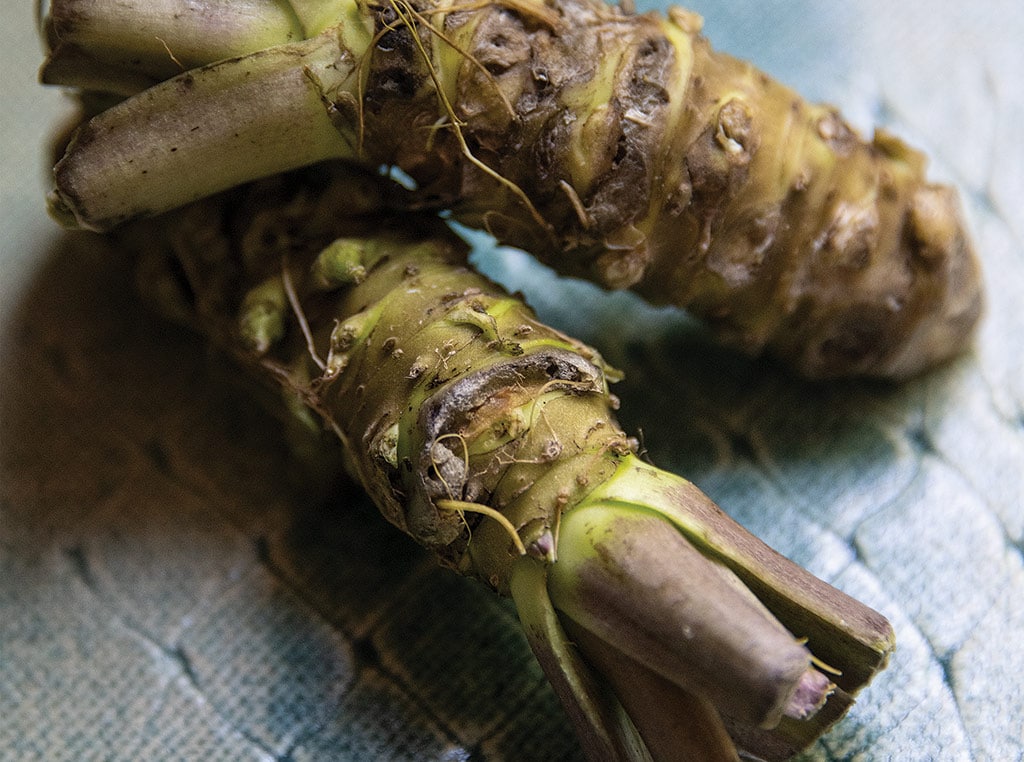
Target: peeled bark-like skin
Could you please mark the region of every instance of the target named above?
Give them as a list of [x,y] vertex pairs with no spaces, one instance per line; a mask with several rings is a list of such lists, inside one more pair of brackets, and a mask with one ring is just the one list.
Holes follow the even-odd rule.
[[[380,160],[397,162],[454,207],[461,219],[538,255],[561,271],[593,279],[609,288],[632,287],[653,302],[678,304],[706,318],[726,339],[754,353],[766,348],[812,378],[862,374],[902,377],[958,352],[981,314],[978,268],[951,189],[926,183],[923,157],[885,132],[864,143],[831,107],[812,106],[747,63],[713,52],[699,32],[700,19],[684,11],[629,17],[595,2],[568,0],[554,4],[554,23],[493,5],[475,13],[452,13],[444,17],[444,34],[466,51],[455,71],[444,71],[446,55],[434,54],[473,153],[501,176],[524,190],[535,210],[528,210],[506,187],[463,162],[449,134],[440,168],[435,154],[411,155],[407,141],[386,152],[392,81],[371,73],[366,98],[369,114],[379,110],[381,131],[370,129],[365,147]],[[374,54],[374,60],[399,55],[394,51]],[[433,107],[421,119],[437,119]],[[418,70],[414,54],[408,70]]]
[[[307,26],[301,32],[336,47],[340,84],[292,77],[315,96],[293,100],[326,110],[344,139],[310,140],[317,150],[399,167],[418,183],[418,205],[452,209],[459,219],[533,253],[563,273],[587,277],[609,288],[632,287],[653,302],[675,304],[705,318],[724,339],[752,353],[770,351],[810,378],[858,375],[908,377],[963,350],[983,309],[979,273],[953,190],[926,181],[922,156],[885,132],[866,143],[829,107],[810,105],[750,65],[713,51],[701,34],[701,18],[687,11],[632,16],[595,0],[520,0],[460,8],[448,0],[422,0],[348,6],[337,0],[338,27]],[[102,226],[119,219],[117,209],[93,221],[82,216],[95,197],[133,174],[108,182],[85,157],[106,150],[95,140],[104,116],[57,168],[58,199],[86,225]],[[168,164],[166,172],[188,178],[205,168]],[[317,134],[328,124],[321,113],[301,115]],[[57,82],[63,53],[55,51],[47,70]],[[61,27],[66,38],[75,38],[72,21]],[[297,150],[295,164],[314,156]],[[151,168],[149,187],[161,189]],[[112,146],[133,142],[111,137]]]

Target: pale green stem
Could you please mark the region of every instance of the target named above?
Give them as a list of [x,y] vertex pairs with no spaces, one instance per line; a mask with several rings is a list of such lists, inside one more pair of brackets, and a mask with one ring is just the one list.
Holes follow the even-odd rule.
[[648,751],[631,720],[603,680],[581,658],[578,650],[564,632],[548,593],[548,566],[527,554],[516,561],[510,583],[511,593],[527,638],[544,672],[564,706],[588,758],[605,762],[643,762],[650,759]]
[[239,56],[308,37],[301,21],[287,4],[273,0],[198,0],[55,0],[42,7],[44,28],[51,54],[41,73],[44,83],[80,86],[88,71],[94,81],[96,72],[158,82],[190,69],[226,58]]
[[92,230],[104,230],[131,218],[162,212],[235,185],[327,159],[355,157],[355,136],[337,128],[329,102],[357,89],[356,62],[333,29],[307,41],[278,47],[180,75],[115,106],[87,123],[55,170],[58,188],[51,197],[51,207],[58,218]]
[[39,3],[39,21],[51,52],[40,73],[42,82],[129,95],[190,69],[318,35],[352,10],[353,0],[182,0],[55,0]]

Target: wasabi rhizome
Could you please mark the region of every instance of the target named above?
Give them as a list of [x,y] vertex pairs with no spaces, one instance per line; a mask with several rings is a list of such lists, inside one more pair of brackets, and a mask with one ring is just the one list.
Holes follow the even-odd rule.
[[[464,247],[433,212],[442,211],[526,249],[561,271],[686,308],[708,320],[722,338],[751,352],[770,351],[807,376],[908,376],[959,352],[971,336],[982,305],[977,266],[951,189],[927,182],[922,156],[885,132],[865,142],[830,108],[810,105],[749,65],[711,50],[694,13],[636,14],[588,0],[502,2],[240,2],[57,0],[44,20],[50,48],[43,81],[79,89],[91,113],[56,168],[51,208],[63,222],[96,230],[120,229],[124,239],[168,252],[188,278],[191,319],[249,370],[283,389],[293,411],[311,410],[342,443],[346,464],[388,519],[435,552],[443,563],[513,597],[531,643],[592,760],[787,758],[825,731],[889,657],[894,637],[886,619],[787,562],[732,522],[692,484],[643,462],[613,416],[610,370],[596,351],[539,322],[523,303],[471,270]],[[380,167],[400,168],[410,187],[400,189],[375,174]]]

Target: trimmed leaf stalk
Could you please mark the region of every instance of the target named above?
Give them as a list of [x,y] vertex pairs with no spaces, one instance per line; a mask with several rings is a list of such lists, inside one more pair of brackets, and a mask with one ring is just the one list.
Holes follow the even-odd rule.
[[299,40],[309,36],[300,20],[285,4],[267,0],[239,0],[229,3],[198,3],[188,0],[60,0],[39,3],[41,25],[52,53],[41,72],[41,81],[130,95],[184,72],[223,58],[243,56],[286,42]]
[[139,215],[158,212],[241,181],[330,157],[399,167],[418,184],[416,204],[450,208],[460,220],[532,252],[562,272],[587,277],[609,288],[633,288],[654,302],[676,304],[704,317],[724,339],[750,352],[771,351],[811,378],[856,374],[905,377],[958,353],[969,340],[981,311],[980,275],[953,190],[927,182],[924,157],[883,130],[865,142],[830,107],[810,105],[748,64],[712,51],[701,33],[702,19],[687,10],[634,16],[594,0],[522,0],[482,4],[435,0],[291,2],[292,18],[277,3],[164,0],[152,8],[136,0],[127,4],[144,24],[117,25],[110,0],[53,0],[47,26],[53,50],[43,73],[49,82],[103,89],[102,72],[79,82],[69,59],[93,58],[110,72],[109,90],[126,92],[122,77],[173,75],[176,60],[195,68],[143,91],[91,121],[56,169],[55,211],[67,222],[102,230]]
[[184,213],[126,231],[152,250],[155,241],[167,241],[191,285],[195,321],[246,368],[314,412],[341,441],[347,464],[388,520],[435,553],[444,564],[514,599],[528,639],[592,760],[738,759],[739,750],[766,759],[785,759],[820,735],[850,704],[853,696],[886,662],[894,643],[887,620],[781,557],[734,523],[691,483],[643,462],[615,420],[608,381],[617,377],[596,351],[539,322],[526,305],[468,267],[465,246],[434,217],[387,217],[378,207],[394,194],[370,178],[323,167],[303,175],[278,178],[189,208]]

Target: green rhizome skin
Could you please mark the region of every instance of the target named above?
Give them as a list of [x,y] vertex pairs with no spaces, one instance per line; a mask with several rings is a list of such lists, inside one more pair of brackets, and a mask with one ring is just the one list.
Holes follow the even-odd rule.
[[290,407],[311,410],[342,443],[345,462],[387,519],[437,554],[442,563],[515,599],[525,633],[592,759],[737,759],[737,748],[765,759],[785,759],[811,742],[847,710],[855,693],[884,667],[895,642],[886,619],[792,564],[743,530],[691,483],[644,462],[613,416],[617,403],[607,384],[618,376],[595,350],[541,323],[526,305],[469,267],[466,247],[438,218],[374,210],[391,192],[378,180],[343,167],[323,166],[296,176],[276,178],[125,229],[121,238],[151,251],[163,241],[189,280],[193,322],[256,377],[282,391]]
[[108,0],[53,0],[44,23],[51,48],[43,81],[127,97],[85,125],[56,170],[53,209],[67,223],[97,229],[170,208],[241,182],[332,157],[398,167],[417,183],[417,204],[449,209],[460,220],[530,252],[561,272],[591,279],[608,288],[632,288],[655,303],[681,306],[706,320],[722,339],[751,353],[769,351],[809,378],[859,375],[905,378],[958,353],[971,337],[983,306],[978,266],[953,189],[927,181],[924,156],[883,130],[864,141],[832,107],[813,105],[747,63],[713,51],[702,33],[701,17],[681,9],[636,15],[594,0],[524,0],[482,4],[440,0],[290,2],[288,15],[274,2],[219,3],[214,0],[112,3]]

